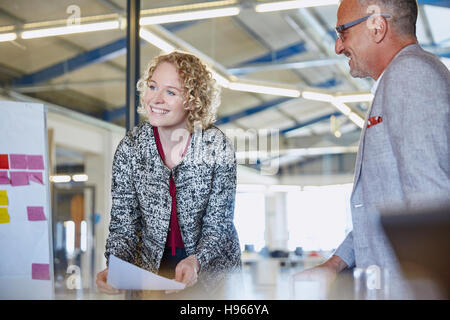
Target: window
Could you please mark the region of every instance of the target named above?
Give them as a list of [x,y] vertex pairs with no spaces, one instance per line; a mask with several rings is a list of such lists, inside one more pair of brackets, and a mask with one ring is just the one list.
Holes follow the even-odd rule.
[[260,251],[265,245],[265,241],[264,237],[265,231],[265,196],[263,192],[237,192],[236,197],[236,201],[234,221],[238,234],[242,251],[246,244],[253,244],[255,251]]
[[345,184],[343,185],[338,185],[314,187],[304,187],[303,191],[295,192],[288,192],[287,197],[287,208],[288,230],[289,234],[288,247],[290,251],[295,250],[296,247],[301,247],[305,250],[329,250],[336,249],[351,229],[350,197],[353,184]]

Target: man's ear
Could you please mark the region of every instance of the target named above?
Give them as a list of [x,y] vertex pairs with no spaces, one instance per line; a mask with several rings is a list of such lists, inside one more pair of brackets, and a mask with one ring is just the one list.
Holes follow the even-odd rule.
[[374,42],[379,43],[386,37],[388,30],[388,25],[387,21],[384,17],[380,16],[374,16],[368,20],[368,26],[370,31],[370,35]]

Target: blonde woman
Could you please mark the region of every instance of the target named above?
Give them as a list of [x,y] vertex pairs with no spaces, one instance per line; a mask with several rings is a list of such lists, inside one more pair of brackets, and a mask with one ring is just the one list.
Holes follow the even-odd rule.
[[[141,95],[140,113],[146,116],[147,120],[130,130],[117,147],[113,164],[111,219],[105,254],[107,260],[111,254],[148,270],[185,283],[187,288],[194,286],[209,294],[222,283],[227,274],[240,269],[241,263],[239,242],[233,221],[236,181],[236,161],[231,143],[220,130],[212,125],[215,120],[215,113],[220,101],[220,92],[205,65],[194,55],[181,52],[173,52],[155,58],[137,85]],[[100,291],[112,294],[119,291],[106,284],[108,267],[97,275],[97,284]]]

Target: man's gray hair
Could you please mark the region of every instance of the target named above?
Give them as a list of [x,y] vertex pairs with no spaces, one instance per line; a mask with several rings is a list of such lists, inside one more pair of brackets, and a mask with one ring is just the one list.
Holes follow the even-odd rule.
[[[408,36],[416,36],[416,25],[418,13],[418,5],[417,0],[359,0],[359,3],[364,6],[375,5],[379,5],[381,8],[381,13],[388,13],[392,15],[391,20],[395,30],[398,34]],[[387,12],[383,12],[384,8]]]

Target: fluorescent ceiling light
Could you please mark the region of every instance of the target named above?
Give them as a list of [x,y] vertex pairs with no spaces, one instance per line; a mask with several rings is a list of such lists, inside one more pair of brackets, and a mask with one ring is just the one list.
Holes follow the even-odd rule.
[[271,185],[268,187],[268,191],[271,192],[298,192],[302,191],[300,186],[296,185]]
[[305,99],[319,101],[327,102],[331,102],[334,100],[334,96],[330,94],[328,94],[317,92],[307,91],[303,91],[302,96]]
[[170,12],[193,10],[199,9],[203,9],[217,7],[222,7],[234,5],[238,3],[238,0],[225,0],[223,1],[212,1],[197,3],[187,4],[175,6],[166,7],[141,10],[141,16],[157,14],[165,13]]
[[230,83],[230,81],[216,72],[217,71],[211,70],[212,76],[216,81],[219,85],[225,88],[228,88]]
[[258,193],[267,191],[266,190],[266,186],[265,185],[251,184],[237,184],[236,189],[237,192],[250,192],[248,193],[256,192]]
[[313,156],[329,154],[352,153],[356,153],[358,149],[358,146],[330,146],[328,147],[306,148],[302,148],[290,149],[286,150],[286,155],[290,155],[298,157],[307,156]]
[[49,28],[38,29],[29,31],[25,31],[20,34],[23,39],[28,39],[55,36],[87,32],[107,30],[119,29],[120,25],[119,21],[109,21],[105,22],[75,25],[61,27]]
[[0,34],[0,42],[8,41],[12,41],[16,39],[17,38],[17,34],[15,33],[3,33],[5,34]]
[[342,113],[358,126],[363,129],[364,121],[360,116],[355,113],[351,111],[351,108],[347,106],[344,102],[342,102],[340,98],[344,99],[346,101],[350,100],[349,102],[367,101],[368,95],[359,95],[355,98],[348,96],[340,96],[336,97],[330,94],[323,93],[310,91],[304,91],[301,96],[306,99],[320,101],[324,102],[328,102],[332,104]]
[[239,7],[230,7],[228,8],[214,9],[193,11],[178,13],[162,15],[143,17],[140,20],[140,25],[160,24],[187,21],[206,19],[213,18],[221,17],[238,15],[240,11]]
[[50,180],[55,183],[66,183],[71,181],[71,177],[68,175],[55,175],[50,177]]
[[348,115],[348,118],[358,126],[361,128],[363,128],[364,124],[364,119],[363,119],[358,115],[352,112]]
[[140,31],[140,37],[167,53],[171,52],[175,50],[175,47],[171,45],[171,44],[159,37],[145,29],[141,28]]
[[77,174],[72,176],[72,180],[76,182],[84,182],[88,181],[88,175],[84,174]]
[[335,97],[337,101],[345,103],[358,102],[362,102],[369,101],[369,102],[373,100],[374,96],[372,93],[363,93],[359,94],[357,93],[355,94],[342,95],[338,95]]
[[254,150],[252,151],[236,151],[235,153],[238,163],[247,161],[248,159],[251,164],[256,164],[258,158],[269,158],[272,154],[276,156],[277,154],[278,156],[278,152],[273,152],[271,153],[266,151],[260,150]]
[[342,113],[348,117],[351,112],[351,108],[344,104],[344,103],[336,101],[334,101],[330,102]]
[[283,1],[260,4],[255,6],[255,12],[266,12],[286,10],[296,9],[300,8],[311,7],[331,5],[336,5],[340,2],[337,0],[300,0],[296,1]]
[[259,93],[266,94],[283,96],[292,97],[299,97],[301,93],[299,90],[282,88],[276,87],[272,87],[261,85],[250,84],[237,82],[231,82],[229,85],[229,89],[239,91]]
[[71,221],[66,221],[64,222],[64,226],[66,229],[65,235],[66,237],[66,252],[70,255],[72,255],[74,253],[75,247],[75,222],[70,220]]
[[81,251],[86,252],[87,248],[87,224],[85,220],[82,220],[80,224],[81,233],[80,236],[80,247]]
[[310,136],[312,132],[311,131],[311,130],[308,125],[307,127],[303,127],[292,130],[289,131],[284,134],[287,138],[302,136]]
[[[172,45],[158,36],[144,28],[140,28],[140,37],[142,38],[153,45],[157,47],[166,53],[170,53],[176,49],[176,47]],[[220,86],[227,88],[229,85],[229,80],[222,76],[218,73],[215,71],[211,69],[212,76],[217,82]]]

